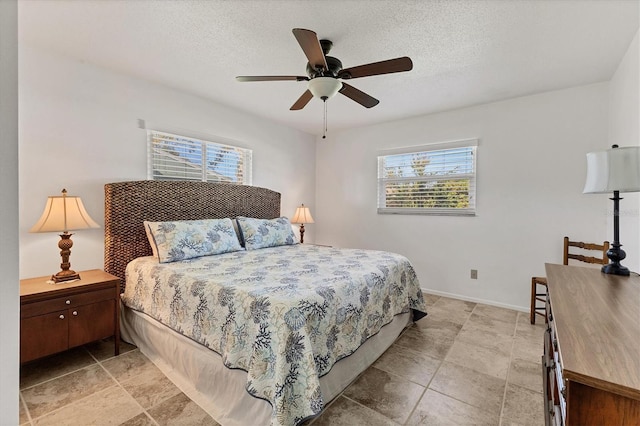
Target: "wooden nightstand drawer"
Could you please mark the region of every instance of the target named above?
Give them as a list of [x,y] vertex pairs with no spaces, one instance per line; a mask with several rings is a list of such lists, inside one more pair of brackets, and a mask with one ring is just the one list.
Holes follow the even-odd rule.
[[38,315],[46,314],[55,311],[72,308],[104,300],[114,299],[114,289],[103,289],[105,290],[92,291],[85,293],[76,294],[32,303],[26,303],[21,306],[21,318],[26,318]]

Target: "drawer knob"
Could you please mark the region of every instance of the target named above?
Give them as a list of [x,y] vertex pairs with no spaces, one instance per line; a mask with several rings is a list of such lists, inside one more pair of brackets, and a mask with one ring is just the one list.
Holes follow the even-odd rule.
[[71,301],[70,300],[66,300],[65,303],[65,304],[70,305],[71,303]]
[[76,315],[77,317],[78,313],[77,311],[73,311],[72,313],[75,317]]
[[59,319],[64,319],[65,318],[63,314],[61,314],[60,316],[59,314]]

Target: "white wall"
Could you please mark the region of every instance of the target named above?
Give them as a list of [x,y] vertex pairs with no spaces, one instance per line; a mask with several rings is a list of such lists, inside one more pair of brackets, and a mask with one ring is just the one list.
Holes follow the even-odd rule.
[[[253,149],[253,184],[275,190],[282,193],[282,215],[292,216],[296,206],[303,202],[313,208],[315,185],[313,170],[315,159],[315,137],[229,108],[211,101],[153,83],[73,60],[20,44],[20,99],[20,278],[50,274],[59,271],[60,258],[57,243],[59,238],[55,233],[31,234],[27,232],[40,216],[47,196],[58,194],[65,187],[71,195],[80,195],[90,215],[102,226],[104,211],[104,184],[108,182],[141,179],[146,179],[146,132],[138,128],[138,119],[144,119],[148,125],[156,125],[161,130],[176,132],[195,137],[219,136],[238,141],[245,147]],[[71,257],[72,269],[77,270],[103,267],[103,229],[77,231]],[[306,236],[313,242],[314,227],[309,225]]]
[[[610,83],[609,139],[602,149],[608,149],[613,143],[622,146],[635,146],[640,145],[640,55],[639,33],[636,34],[625,55],[618,67]],[[620,218],[621,242],[628,257],[621,264],[636,272],[640,272],[640,193],[626,193],[620,195],[624,198],[620,203]],[[611,241],[613,241],[613,226],[611,217],[612,201],[604,200],[607,204],[603,209],[609,219],[608,234]]]
[[0,233],[2,240],[0,248],[0,309],[2,316],[0,323],[0,395],[0,424],[5,425],[18,424],[19,360],[19,292],[18,263],[18,228],[19,220],[17,204],[18,200],[18,56],[17,17],[17,0],[2,0],[0,4],[0,193],[2,200],[0,211]]
[[[423,288],[464,297],[528,310],[531,275],[544,275],[544,262],[562,263],[562,238],[566,235],[578,240],[601,241],[606,237],[606,219],[602,213],[602,200],[596,196],[582,194],[586,172],[586,152],[601,148],[608,132],[608,83],[602,83],[524,97],[442,113],[333,133],[324,140],[318,139],[316,147],[316,239],[319,243],[394,251],[407,256],[415,267]],[[467,138],[478,138],[477,217],[459,217],[404,215],[377,215],[376,210],[376,158],[379,150]],[[478,270],[478,280],[470,280],[471,268]]]

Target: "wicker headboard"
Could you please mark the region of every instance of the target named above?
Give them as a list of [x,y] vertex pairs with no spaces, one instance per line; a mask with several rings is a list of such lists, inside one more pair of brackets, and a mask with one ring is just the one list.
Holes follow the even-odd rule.
[[125,270],[127,263],[138,257],[151,255],[151,249],[147,240],[143,221],[191,220],[209,218],[223,218],[241,216],[269,219],[279,217],[281,193],[258,187],[217,183],[176,181],[155,181],[147,180],[111,183],[105,184],[105,271],[120,278],[123,291],[125,283]]

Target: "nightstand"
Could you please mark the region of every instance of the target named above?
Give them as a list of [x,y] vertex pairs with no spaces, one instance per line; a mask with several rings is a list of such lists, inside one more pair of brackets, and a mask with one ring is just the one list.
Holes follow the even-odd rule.
[[119,307],[120,279],[101,270],[80,271],[80,280],[55,284],[47,283],[49,276],[20,280],[20,362],[23,363],[88,343],[113,336],[114,340],[114,354],[119,355],[120,332],[119,327]]

